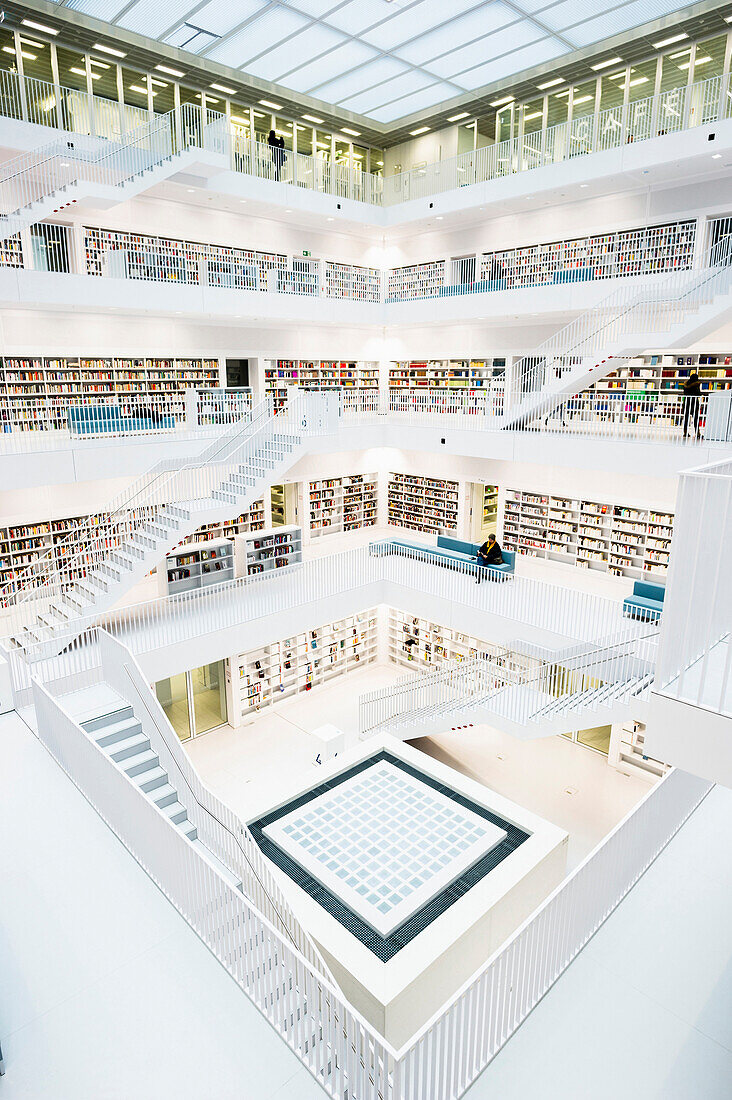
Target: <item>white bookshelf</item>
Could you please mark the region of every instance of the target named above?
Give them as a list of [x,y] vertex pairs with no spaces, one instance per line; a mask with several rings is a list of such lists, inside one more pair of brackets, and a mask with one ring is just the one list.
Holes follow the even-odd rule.
[[211,585],[235,579],[234,547],[231,539],[219,539],[192,543],[177,548],[167,555],[163,567],[157,570],[158,588],[161,595],[166,596],[205,588]]
[[313,538],[376,525],[378,512],[378,487],[376,475],[363,475],[353,474],[337,478],[317,480],[309,482],[310,533]]
[[389,389],[391,394],[429,391],[432,400],[436,400],[441,393],[466,392],[475,397],[476,402],[485,402],[488,395],[502,390],[505,382],[506,358],[502,356],[480,359],[452,359],[401,361],[391,362],[389,374]]
[[352,616],[348,616],[251,650],[229,661],[228,675],[231,692],[229,714],[232,725],[239,725],[248,717],[265,707],[329,682],[335,678],[376,660],[378,653],[377,612],[375,608]]
[[589,569],[599,569],[620,577],[665,579],[668,567],[674,517],[672,513],[601,501],[593,501],[512,489],[507,489],[504,507],[502,543],[506,550]]
[[387,301],[400,301],[426,297],[435,297],[440,294],[440,290],[445,284],[446,265],[444,260],[408,265],[393,269],[388,272],[387,287]]
[[457,531],[458,522],[459,482],[416,475],[390,472],[388,486],[388,524],[431,534]]
[[302,561],[302,533],[300,527],[293,525],[284,525],[246,534],[236,535],[235,540],[236,570],[238,576],[251,576],[287,567]]
[[264,372],[265,392],[273,396],[275,409],[283,407],[287,401],[288,387],[297,386],[304,389],[369,390],[378,391],[379,381],[378,365],[373,362],[321,360],[265,360]]
[[381,301],[381,272],[375,269],[330,261],[326,261],[324,267],[326,296],[330,298],[342,298],[376,302]]

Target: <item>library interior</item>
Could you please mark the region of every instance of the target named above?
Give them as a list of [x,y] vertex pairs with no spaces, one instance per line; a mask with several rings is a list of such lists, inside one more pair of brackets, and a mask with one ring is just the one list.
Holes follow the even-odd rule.
[[239,4],[105,0],[13,0],[0,14],[0,1091],[1,1100],[319,1100],[553,1100],[726,1100],[732,1093],[732,856],[732,569],[732,87],[732,0],[591,0],[248,0]]

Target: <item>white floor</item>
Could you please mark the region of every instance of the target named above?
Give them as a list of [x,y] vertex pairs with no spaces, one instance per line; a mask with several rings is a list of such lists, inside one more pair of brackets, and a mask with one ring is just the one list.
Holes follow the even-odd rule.
[[465,1100],[646,1100],[728,1100],[732,1094],[732,897],[732,790],[716,787],[472,1087]]
[[[570,870],[617,824],[648,791],[648,784],[640,778],[627,776],[608,766],[605,756],[556,736],[523,742],[483,724],[468,729],[412,742],[417,747],[568,831],[570,835],[568,858]],[[234,729],[227,726],[185,743],[186,747],[204,782],[246,821],[275,804],[290,781],[309,770],[317,782],[318,768],[314,761],[319,748],[310,731],[325,723],[333,723],[355,740],[358,729],[358,694],[392,683],[405,672],[393,664],[371,666],[261,712],[251,724]]]
[[0,1036],[7,1072],[0,1080],[1,1100],[219,1100],[322,1100],[324,1093],[186,923],[181,918],[16,715],[0,716]]

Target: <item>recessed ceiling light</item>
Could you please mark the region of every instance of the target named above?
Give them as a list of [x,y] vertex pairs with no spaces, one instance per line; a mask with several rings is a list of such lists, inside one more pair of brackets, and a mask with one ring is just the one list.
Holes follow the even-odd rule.
[[165,65],[159,64],[155,66],[155,70],[173,76],[180,78],[184,77],[184,72],[167,66]]
[[305,120],[315,124],[322,124],[324,119],[308,114],[303,114],[302,117]]
[[465,111],[448,117],[447,122],[455,122],[463,119],[469,116],[469,112]]
[[512,95],[508,95],[495,101],[490,102],[490,107],[498,107],[509,103],[513,101],[515,97]]
[[188,193],[194,193],[194,190],[196,189],[190,188],[187,189]]
[[[26,52],[21,49],[21,56],[26,59],[31,60],[37,60],[37,55]],[[14,56],[16,52],[14,47],[8,46],[2,48],[4,52],[11,54]],[[82,71],[84,74],[85,76],[85,71]]]
[[125,52],[105,45],[97,43],[92,48],[99,51],[116,57],[123,58],[127,55]]
[[285,212],[287,214],[291,214],[292,212],[292,210],[290,209],[286,209]]
[[246,204],[247,200],[243,200],[243,199],[239,201],[242,204]]
[[430,126],[422,126],[410,132],[410,136],[417,136],[430,130]]
[[216,83],[212,83],[210,86],[211,89],[221,92],[225,94],[232,95],[236,94],[235,89],[230,88],[226,86]]
[[678,34],[674,35],[652,45],[656,49],[660,49],[686,39],[689,37],[686,31]]
[[443,220],[443,216],[438,216],[437,215],[436,220]]
[[341,133],[356,137],[361,136],[361,133],[352,129],[346,127],[342,127],[340,131]]
[[599,71],[608,67],[622,63],[623,59],[621,57],[617,56],[591,66],[592,71]]
[[22,25],[38,31],[46,33],[54,36],[58,35],[59,31],[46,25],[24,18],[21,21]]
[[722,155],[723,154],[716,153],[712,155],[712,159],[721,159]]
[[591,95],[587,95],[585,96],[581,96],[573,100],[574,105],[579,105],[591,101],[595,97]]
[[589,185],[586,183],[582,183],[584,184],[580,184],[580,188],[587,188]]
[[333,222],[334,220],[334,218],[332,217],[328,217],[327,220],[329,222]]
[[111,67],[110,63],[103,62],[90,56],[89,60],[90,64],[92,64],[104,69],[110,69]]
[[260,99],[259,103],[264,106],[276,110],[282,109],[282,105],[275,103],[276,102]]
[[137,92],[141,94],[147,95],[147,88],[143,86],[139,85],[130,85],[128,90]]
[[565,78],[557,77],[552,79],[541,84],[537,85],[538,89],[543,91],[560,84],[565,82]]
[[524,114],[524,122],[532,120],[543,116],[543,111],[539,110],[529,114]]

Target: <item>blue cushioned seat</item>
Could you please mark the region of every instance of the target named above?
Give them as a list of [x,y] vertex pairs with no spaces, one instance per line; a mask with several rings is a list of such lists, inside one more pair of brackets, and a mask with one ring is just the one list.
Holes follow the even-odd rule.
[[657,621],[662,613],[665,594],[665,585],[656,582],[634,581],[633,594],[623,600],[623,616],[643,621]]

